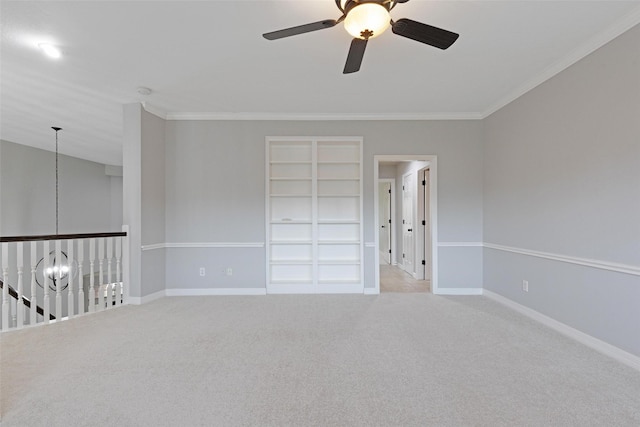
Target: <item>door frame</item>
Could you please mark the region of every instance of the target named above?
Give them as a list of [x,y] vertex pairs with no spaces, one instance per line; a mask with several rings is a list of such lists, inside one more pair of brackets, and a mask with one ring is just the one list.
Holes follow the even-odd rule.
[[[381,178],[377,180],[378,184],[378,190],[381,183],[390,183],[390,187],[391,193],[390,197],[391,209],[390,215],[391,223],[391,227],[389,227],[390,241],[391,256],[390,257],[390,265],[397,265],[397,250],[395,250],[396,238],[395,228],[396,222],[396,214],[395,210],[396,206],[395,197],[396,197],[395,178]],[[378,228],[378,243],[379,241],[379,228],[381,224],[377,224]],[[377,200],[376,205],[379,209],[379,200]],[[378,248],[379,251],[379,245]]]
[[[379,170],[380,162],[419,161],[425,161],[429,162],[430,175],[429,190],[429,209],[431,236],[431,292],[435,294],[439,294],[438,280],[438,257],[437,244],[438,240],[437,193],[437,155],[374,155],[374,164],[373,166],[374,178],[373,182],[377,183],[379,179]],[[380,222],[378,208],[378,187],[376,184],[373,189],[374,211],[374,242],[375,272],[374,274],[375,286],[370,293],[376,294],[380,294],[379,237],[379,232]]]

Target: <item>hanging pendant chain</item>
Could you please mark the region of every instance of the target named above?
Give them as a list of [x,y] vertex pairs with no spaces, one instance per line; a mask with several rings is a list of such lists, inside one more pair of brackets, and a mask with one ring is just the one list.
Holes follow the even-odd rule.
[[56,129],[56,153],[55,172],[56,188],[56,192],[55,196],[56,198],[55,202],[56,208],[56,235],[58,235],[58,132]]

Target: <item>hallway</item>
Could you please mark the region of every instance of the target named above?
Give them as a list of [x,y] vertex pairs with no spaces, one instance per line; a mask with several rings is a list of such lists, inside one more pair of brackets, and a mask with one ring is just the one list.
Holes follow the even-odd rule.
[[394,266],[384,263],[380,263],[380,291],[383,292],[410,293],[419,293],[430,292],[430,280],[417,280],[407,273],[396,266]]

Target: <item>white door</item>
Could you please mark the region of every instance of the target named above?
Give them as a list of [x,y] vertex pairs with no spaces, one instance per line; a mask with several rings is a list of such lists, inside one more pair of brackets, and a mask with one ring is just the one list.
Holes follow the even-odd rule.
[[431,228],[430,205],[430,173],[429,169],[422,170],[424,184],[423,188],[424,192],[423,215],[424,221],[423,258],[425,261],[423,278],[426,280],[431,280],[431,244],[432,246],[431,237]]
[[402,228],[403,244],[402,265],[404,270],[410,274],[414,274],[414,243],[413,206],[414,194],[413,190],[415,183],[414,174],[408,174],[403,176],[402,219]]
[[381,261],[390,264],[391,262],[391,182],[379,182],[379,222],[380,226],[379,235],[379,243],[380,257]]

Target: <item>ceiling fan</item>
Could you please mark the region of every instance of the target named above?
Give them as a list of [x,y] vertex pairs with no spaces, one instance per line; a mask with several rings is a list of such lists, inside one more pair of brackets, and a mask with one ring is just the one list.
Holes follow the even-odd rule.
[[393,21],[389,12],[399,3],[405,3],[409,0],[335,0],[337,6],[343,14],[338,20],[329,19],[263,34],[266,39],[273,40],[329,28],[343,22],[347,32],[353,36],[343,73],[345,74],[357,72],[360,68],[368,40],[382,34],[390,25],[393,33],[444,50],[451,46],[458,38],[459,34],[425,24],[405,18]]

